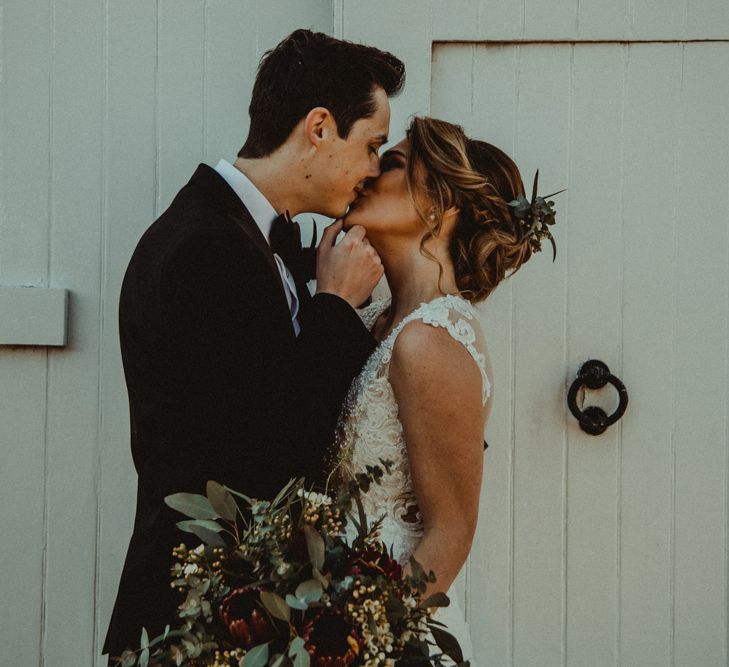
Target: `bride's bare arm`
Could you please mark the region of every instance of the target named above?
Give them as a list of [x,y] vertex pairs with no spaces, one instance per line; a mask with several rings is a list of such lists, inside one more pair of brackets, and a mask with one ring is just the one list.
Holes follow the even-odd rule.
[[448,590],[468,556],[477,522],[483,465],[483,436],[486,414],[482,401],[482,380],[479,368],[464,346],[455,340],[443,329],[415,321],[408,324],[399,335],[395,344],[390,369],[390,379],[399,407],[399,417],[403,426],[413,486],[424,525],[424,534],[414,554],[426,571],[433,569],[438,581],[428,587],[426,597],[434,592]]

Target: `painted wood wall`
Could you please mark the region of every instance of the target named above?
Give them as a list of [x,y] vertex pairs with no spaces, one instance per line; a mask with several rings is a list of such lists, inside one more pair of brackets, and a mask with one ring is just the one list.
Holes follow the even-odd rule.
[[[543,72],[532,72],[520,103],[524,109],[517,152],[546,141],[554,186],[569,186],[557,265],[542,256],[484,309],[500,401],[492,413],[477,550],[459,581],[467,595],[477,645],[494,665],[727,665],[727,357],[727,179],[722,177],[728,138],[724,117],[710,110],[726,102],[726,70],[720,60],[668,45],[659,60],[637,55],[625,80],[650,103],[620,117],[615,94],[622,95],[625,49],[544,51]],[[409,83],[393,105],[392,138],[402,134],[408,114],[434,109],[478,130],[470,111],[490,90],[479,84],[481,72],[505,83],[512,79],[514,51],[483,58],[483,41],[729,39],[729,4],[723,0],[401,0],[397,2],[341,0],[0,0],[0,286],[44,286],[70,289],[69,345],[61,349],[0,347],[0,664],[91,665],[97,661],[133,521],[135,478],[128,446],[128,413],[118,347],[116,312],[120,281],[135,242],[200,162],[233,157],[245,135],[250,85],[259,55],[295,27],[308,26],[389,49],[407,61]],[[570,422],[563,395],[581,361],[596,349],[607,350],[606,360],[632,391],[630,413],[598,448]],[[586,170],[569,169],[565,153],[592,143],[608,157]],[[593,233],[623,211],[638,216],[621,234],[593,242]],[[619,118],[628,118],[621,163],[609,138]],[[660,273],[640,265],[641,245],[654,244]],[[492,113],[513,114],[514,96],[488,100]],[[718,168],[699,173],[681,167],[704,155]],[[552,359],[532,339],[539,330],[560,355]],[[676,178],[683,188],[664,199],[660,178]],[[604,310],[595,292],[611,305],[610,325],[596,328]],[[603,616],[593,599],[609,600],[613,610]],[[597,201],[602,215],[580,228]],[[619,205],[610,194],[630,183]],[[496,129],[508,141],[513,128],[505,123]],[[717,83],[705,99],[706,80]]]
[[128,444],[128,409],[119,353],[117,329],[118,290],[136,240],[203,161],[213,165],[221,156],[232,160],[247,134],[247,109],[255,68],[262,53],[298,26],[333,33],[334,12],[330,0],[122,0],[3,0],[0,4],[0,115],[0,286],[50,286],[70,289],[68,346],[64,348],[0,348],[0,644],[0,664],[62,667],[101,664],[99,656],[132,526],[136,481]]
[[[567,187],[558,204],[556,264],[546,251],[496,291],[480,309],[494,365],[496,402],[486,431],[488,442],[479,527],[471,557],[461,577],[476,649],[482,665],[556,665],[715,666],[728,664],[729,380],[729,3],[711,0],[519,2],[505,0],[359,3],[345,0],[340,20],[347,39],[372,40],[404,57],[409,85],[393,105],[392,137],[401,136],[410,113],[429,113],[464,124],[468,132],[492,141],[514,155],[528,184],[539,166],[543,193]],[[567,409],[566,394],[580,364],[596,355],[627,385],[631,400],[625,418],[601,437],[584,435]],[[613,391],[589,392],[584,402],[615,409]]]

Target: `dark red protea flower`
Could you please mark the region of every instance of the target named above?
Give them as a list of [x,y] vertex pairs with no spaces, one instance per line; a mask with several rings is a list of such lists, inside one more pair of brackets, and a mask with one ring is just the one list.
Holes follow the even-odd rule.
[[356,659],[360,651],[360,639],[356,630],[345,616],[340,609],[332,608],[322,608],[306,625],[301,636],[305,642],[305,647],[311,656],[312,664],[316,667],[347,667]]
[[371,546],[364,551],[353,553],[350,562],[349,573],[356,576],[360,575],[371,576],[383,575],[388,579],[392,581],[402,579],[403,572],[402,567],[397,561],[390,557],[386,550],[381,551],[373,546]]
[[260,599],[260,589],[254,586],[235,589],[222,601],[219,610],[220,620],[240,646],[247,649],[276,638],[276,631],[264,609]]

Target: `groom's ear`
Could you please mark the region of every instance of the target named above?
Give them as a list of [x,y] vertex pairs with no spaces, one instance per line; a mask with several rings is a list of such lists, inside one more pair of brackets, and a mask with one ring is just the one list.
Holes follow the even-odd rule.
[[330,111],[323,107],[316,107],[311,109],[305,118],[304,127],[305,136],[312,145],[317,146],[324,140],[328,138],[334,124],[334,120]]

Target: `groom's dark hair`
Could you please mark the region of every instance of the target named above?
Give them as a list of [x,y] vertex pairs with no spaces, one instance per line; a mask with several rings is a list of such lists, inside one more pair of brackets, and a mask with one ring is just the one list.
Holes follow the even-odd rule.
[[372,95],[376,86],[382,87],[389,98],[401,90],[405,77],[405,65],[392,54],[373,47],[333,38],[325,34],[299,28],[264,54],[259,65],[249,107],[250,125],[248,137],[237,157],[258,158],[267,156],[284,143],[297,123],[313,108],[319,106],[327,108],[333,114],[339,136],[343,138],[347,137],[355,121],[372,116],[377,108]]

